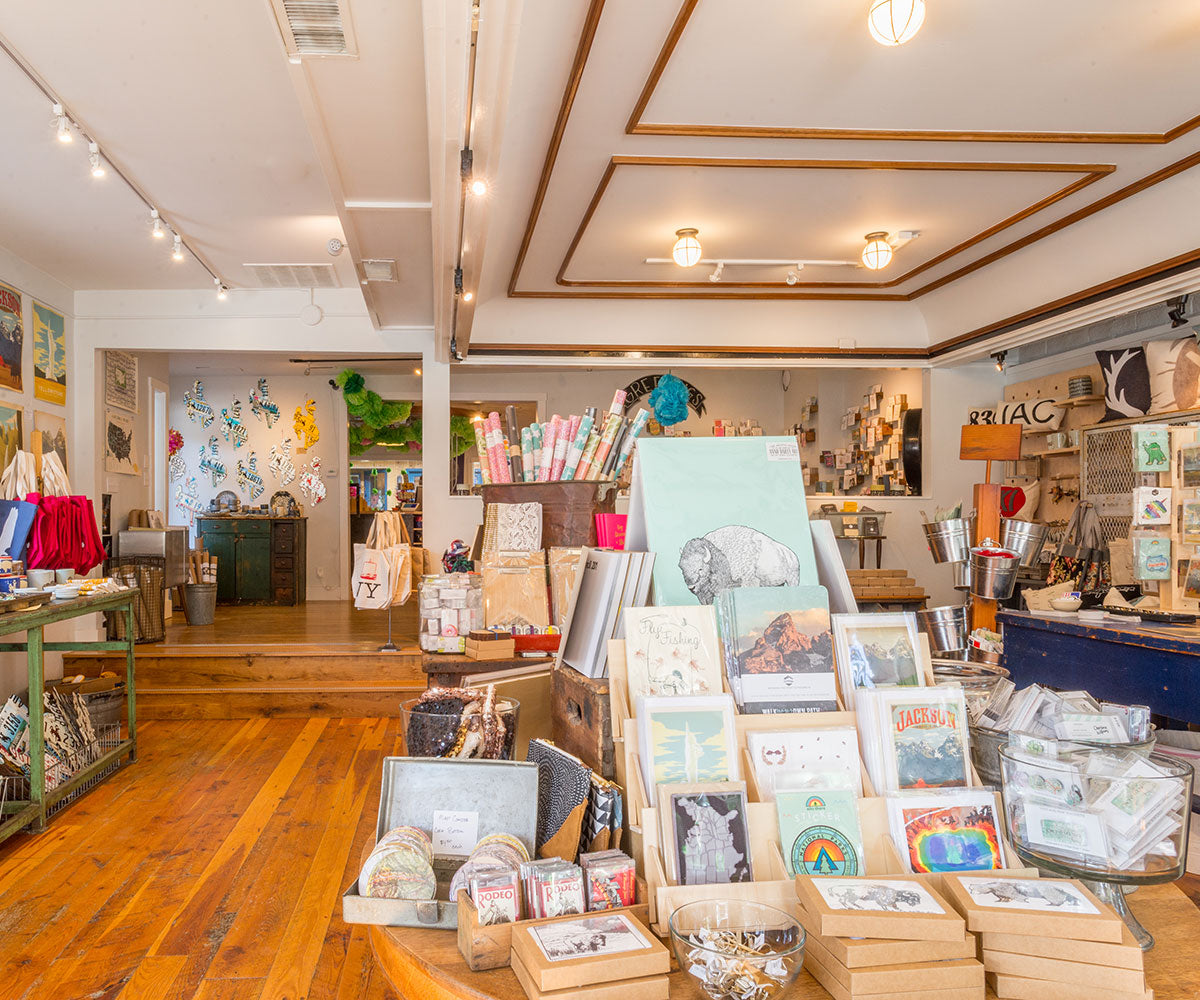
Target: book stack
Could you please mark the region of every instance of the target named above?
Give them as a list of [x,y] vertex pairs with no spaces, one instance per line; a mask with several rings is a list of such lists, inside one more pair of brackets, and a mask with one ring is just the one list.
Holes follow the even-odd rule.
[[985,993],[984,966],[976,957],[976,941],[952,906],[934,891],[916,880],[886,876],[855,878],[811,878],[798,875],[799,918],[807,933],[805,968],[835,1000],[899,1000],[920,997],[932,1000],[983,1000]]
[[647,602],[655,553],[586,549],[582,568],[568,615],[562,646],[562,661],[587,677],[596,678],[607,676],[607,641],[624,637],[623,610],[628,607],[643,607]]
[[511,968],[530,1000],[553,1000],[557,998],[592,1000],[667,1000],[670,953],[639,921],[624,913],[599,913],[525,922],[513,927]]
[[990,985],[999,999],[1035,1000],[1052,995],[1057,1000],[1149,1000],[1153,995],[1145,983],[1143,953],[1120,917],[1076,880],[954,875],[944,877],[943,884],[951,902],[965,918],[969,929],[980,934],[983,963]]
[[492,660],[511,659],[516,656],[514,639],[511,633],[482,629],[473,629],[467,635],[465,645],[465,654],[468,658],[478,660]]

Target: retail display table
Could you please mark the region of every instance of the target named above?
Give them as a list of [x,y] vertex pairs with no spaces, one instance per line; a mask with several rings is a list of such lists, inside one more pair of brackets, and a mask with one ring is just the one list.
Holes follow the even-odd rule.
[[1053,617],[1025,612],[1001,611],[997,616],[1004,633],[1004,666],[1011,671],[1013,681],[1019,688],[1035,682],[1063,689],[1085,689],[1096,697],[1121,703],[1148,705],[1154,713],[1182,721],[1200,723],[1200,626],[1168,626],[1107,621],[1102,623],[1081,622],[1075,617]]
[[[458,949],[455,931],[446,931],[370,926],[369,933],[376,961],[397,993],[407,1000],[485,1000],[526,1000],[524,991],[509,968],[476,973],[469,970]],[[1195,943],[1200,937],[1200,911],[1183,892],[1172,884],[1142,887],[1130,897],[1130,904],[1139,919],[1155,937],[1157,945],[1145,955],[1147,985],[1154,990],[1155,1000],[1193,1000],[1200,992],[1200,965],[1194,958]],[[827,1000],[829,994],[804,970],[788,996],[800,1000]],[[677,970],[670,977],[671,998],[699,997],[683,973]],[[989,989],[986,994],[991,999],[996,995]]]
[[[87,651],[124,652],[126,661],[127,737],[101,744],[102,752],[95,760],[52,789],[46,789],[43,708],[42,700],[33,696],[29,700],[30,793],[28,799],[4,803],[0,821],[0,841],[28,826],[38,833],[45,828],[47,810],[108,774],[126,757],[133,763],[137,754],[136,733],[134,659],[134,600],[138,592],[135,588],[120,592],[51,602],[36,608],[0,616],[0,635],[26,632],[25,642],[0,642],[0,652],[21,652],[26,654],[28,686],[30,693],[44,690],[44,653],[50,651],[72,652]],[[125,615],[124,639],[115,641],[44,641],[44,630],[47,625],[103,611],[121,612]]]
[[464,676],[491,673],[507,670],[549,665],[553,660],[553,656],[537,657],[517,656],[510,658],[487,660],[477,660],[461,654],[441,653],[421,653],[422,668],[427,675],[429,687],[453,687],[461,684]]

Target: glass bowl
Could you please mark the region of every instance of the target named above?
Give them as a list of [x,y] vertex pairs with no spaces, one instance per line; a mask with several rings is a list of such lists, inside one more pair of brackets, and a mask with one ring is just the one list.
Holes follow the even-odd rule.
[[400,710],[407,756],[416,757],[453,757],[467,759],[490,759],[513,760],[520,704],[513,698],[497,698],[497,714],[503,729],[498,732],[489,731],[480,712],[486,689],[478,688],[478,700],[471,702],[449,696],[433,704],[418,705],[419,699],[412,699],[401,703]]
[[711,1000],[770,1000],[784,993],[798,976],[803,964],[806,935],[800,924],[788,913],[773,907],[749,901],[712,899],[685,904],[674,911],[668,921],[671,941],[679,967],[687,974],[694,989]]
[[1189,763],[1156,753],[1145,753],[1126,747],[1078,747],[1054,757],[1029,756],[1006,746],[999,748],[1005,820],[1011,843],[1022,861],[1055,874],[1081,879],[1100,897],[1116,909],[1144,949],[1154,941],[1128,910],[1122,886],[1163,883],[1179,879],[1186,869],[1194,773]]

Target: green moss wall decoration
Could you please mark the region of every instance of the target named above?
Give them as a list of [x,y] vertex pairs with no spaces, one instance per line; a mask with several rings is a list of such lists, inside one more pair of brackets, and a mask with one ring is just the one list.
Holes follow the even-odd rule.
[[[414,403],[410,401],[386,401],[377,393],[366,387],[364,376],[348,368],[336,377],[335,384],[342,390],[349,414],[353,420],[349,428],[349,451],[352,456],[361,454],[373,445],[380,444],[396,446],[413,445],[420,446],[422,435],[422,419],[411,417]],[[474,445],[474,433],[469,418],[454,414],[450,420],[451,458],[458,457]]]

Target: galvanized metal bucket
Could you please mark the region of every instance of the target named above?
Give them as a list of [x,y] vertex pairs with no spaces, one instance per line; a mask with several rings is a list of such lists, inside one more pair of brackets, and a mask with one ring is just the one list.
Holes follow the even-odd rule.
[[1020,560],[1020,567],[1030,567],[1035,566],[1049,530],[1049,525],[1014,519],[1001,519],[1001,546],[1016,553]]
[[1018,554],[997,545],[992,539],[985,539],[978,547],[971,549],[971,594],[981,598],[991,600],[1006,600],[1012,596],[1020,563]]
[[970,591],[971,575],[971,564],[969,560],[963,560],[954,562],[950,564],[953,574],[953,583],[954,589],[965,592]]
[[937,564],[963,561],[969,558],[971,532],[969,519],[957,518],[940,521],[924,523],[923,527],[933,561]]
[[928,634],[932,653],[938,654],[966,648],[969,630],[968,615],[968,608],[964,606],[942,606],[916,612],[917,622],[920,630]]

